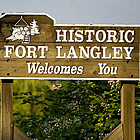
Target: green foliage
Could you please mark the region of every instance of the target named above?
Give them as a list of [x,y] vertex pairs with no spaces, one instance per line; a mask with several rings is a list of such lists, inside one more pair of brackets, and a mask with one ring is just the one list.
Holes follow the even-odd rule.
[[[113,130],[120,122],[120,82],[116,81],[65,81],[59,82],[62,86],[53,90],[49,88],[54,82],[43,81],[37,80],[14,80],[14,124],[21,130],[28,135],[31,139],[46,140],[44,139],[53,140],[57,139],[64,140],[68,139],[73,140],[78,140],[96,139],[94,140],[102,139],[107,134]],[[136,82],[135,114],[136,134],[136,140],[140,138],[140,82]]]
[[140,81],[139,84],[137,81],[136,83],[136,88],[135,101],[135,124],[136,124],[135,128],[136,130],[135,129],[136,133],[136,139],[140,139]]
[[[36,95],[37,94],[38,96],[38,93],[36,93],[36,86],[44,87],[46,85],[51,85],[51,82],[47,81],[39,80],[14,80],[14,84],[13,82],[14,88],[13,86],[14,92],[14,98],[15,96],[14,104],[13,108],[14,112],[20,111],[20,114],[23,115],[28,114],[35,115],[39,113],[39,108],[35,105],[33,101],[31,102],[27,102],[26,99],[27,97],[32,98],[31,94],[32,95]],[[24,104],[25,105],[20,105],[20,104]]]
[[[46,84],[45,82],[41,84],[37,83],[35,89],[33,85],[26,90],[20,90],[20,88],[17,88],[17,92],[14,92],[14,101],[16,104],[21,110],[14,109],[14,122],[17,127],[25,133],[32,139],[45,140],[45,139],[52,140],[58,139],[59,140],[64,140],[68,139],[73,140],[103,139],[104,136],[112,131],[116,126],[120,124],[120,91],[121,85],[119,81],[60,81],[61,87],[58,86],[55,90],[51,90]],[[136,81],[136,100],[135,102],[136,108],[135,114],[136,118],[136,139],[140,139],[140,83]],[[22,81],[19,81],[21,86]],[[26,80],[22,82],[25,84]]]
[[35,116],[28,112],[24,115],[19,112],[15,111],[14,116],[14,121],[15,125],[33,139],[35,138],[39,140],[52,139],[57,139],[62,140],[69,139],[73,140],[92,139],[101,139],[108,133],[116,127],[120,122],[120,82],[96,81],[62,81],[59,89],[52,90],[47,86],[41,86],[36,88],[36,94],[32,94],[32,92],[24,92],[16,94],[14,99],[22,101],[20,106],[24,106],[28,104],[29,105],[33,103],[38,108],[38,112]]

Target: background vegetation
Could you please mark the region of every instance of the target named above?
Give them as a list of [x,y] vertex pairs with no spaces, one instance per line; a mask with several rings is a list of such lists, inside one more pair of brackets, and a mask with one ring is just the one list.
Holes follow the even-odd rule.
[[[14,80],[14,124],[31,138],[35,140],[56,140],[54,139],[63,140],[88,140],[93,139],[95,140],[102,139],[118,125],[120,124],[121,113],[120,106],[120,95],[121,83],[118,81],[57,81],[23,80]],[[136,110],[135,114],[136,118],[136,139],[140,139],[140,83],[136,81],[136,96],[135,100]],[[56,86],[52,87],[55,82]]]

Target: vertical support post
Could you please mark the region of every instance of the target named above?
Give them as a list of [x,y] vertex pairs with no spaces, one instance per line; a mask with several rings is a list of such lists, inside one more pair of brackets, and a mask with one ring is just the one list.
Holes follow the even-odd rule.
[[124,138],[124,140],[135,140],[135,83],[131,81],[124,81],[122,82],[121,97],[121,122],[123,126]]
[[12,140],[13,138],[13,125],[12,127],[13,121],[13,80],[2,80],[1,95],[1,140]]

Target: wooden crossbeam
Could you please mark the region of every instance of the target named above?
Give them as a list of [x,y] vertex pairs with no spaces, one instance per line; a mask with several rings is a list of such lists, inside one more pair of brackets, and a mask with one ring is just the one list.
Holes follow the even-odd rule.
[[14,127],[14,140],[30,140],[30,138],[28,137],[20,130],[15,126]]
[[123,127],[121,123],[120,125],[115,128],[111,133],[104,138],[104,140],[123,140]]

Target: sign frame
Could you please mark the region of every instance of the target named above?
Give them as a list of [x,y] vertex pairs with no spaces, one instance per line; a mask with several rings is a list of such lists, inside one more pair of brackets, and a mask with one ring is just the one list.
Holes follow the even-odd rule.
[[[52,26],[57,27],[55,26],[60,27],[64,26],[69,27],[69,26],[73,27],[77,26],[82,27],[95,27],[99,26],[104,27],[125,27],[123,28],[128,27],[140,27],[140,25],[133,25],[117,24],[56,24],[56,19],[49,15],[45,13],[4,13],[4,14],[0,16],[0,19],[8,15],[9,16],[14,16],[12,15],[21,16],[31,16],[29,15],[33,16],[38,15],[36,16],[41,16],[43,15],[48,17],[53,20],[54,25]],[[71,78],[52,77],[54,76],[50,77],[23,77],[0,77],[0,79],[33,79],[48,80],[120,80],[133,81],[140,80],[140,61],[139,63],[139,77],[137,78],[77,78],[69,77]],[[140,41],[139,43],[139,62],[140,60]]]

